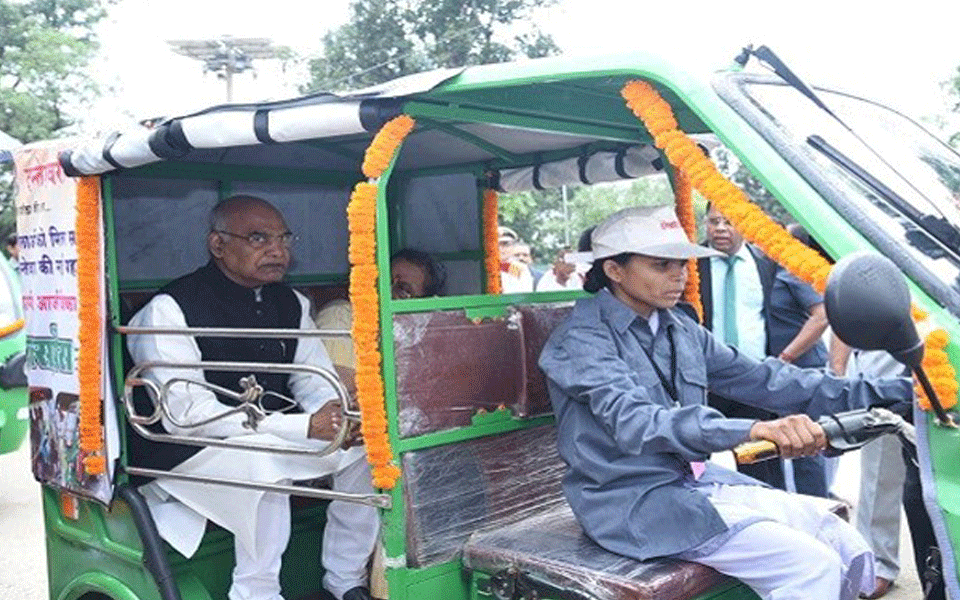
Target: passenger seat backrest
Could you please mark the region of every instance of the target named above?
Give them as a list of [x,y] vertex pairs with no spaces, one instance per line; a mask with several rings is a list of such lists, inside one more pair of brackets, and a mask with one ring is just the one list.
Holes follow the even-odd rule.
[[522,393],[516,405],[516,414],[521,417],[532,417],[551,413],[552,409],[548,393],[545,376],[538,365],[539,356],[554,328],[567,318],[572,309],[572,303],[540,304],[519,306],[515,309],[520,313],[523,338],[524,355],[525,383]]
[[523,354],[519,318],[516,314],[500,319],[486,319],[476,322],[466,317],[463,310],[395,315],[393,324],[398,406],[401,438],[450,428],[469,425],[474,414],[481,409],[492,411],[501,406],[514,407],[523,387]]
[[554,425],[550,424],[406,453],[402,456],[404,503],[407,533],[406,555],[408,566],[423,567],[448,561],[457,556],[466,540],[476,531],[502,527],[566,503],[560,483],[566,467],[558,455]]

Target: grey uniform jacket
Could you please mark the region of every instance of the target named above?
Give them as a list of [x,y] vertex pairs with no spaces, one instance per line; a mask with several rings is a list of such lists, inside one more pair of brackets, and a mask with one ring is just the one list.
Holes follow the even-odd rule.
[[[771,358],[758,362],[715,340],[710,333],[679,310],[659,310],[660,327],[653,336],[647,321],[604,289],[592,297],[578,301],[568,320],[556,328],[540,356],[557,422],[559,452],[569,467],[564,480],[564,492],[585,532],[605,549],[641,560],[687,551],[728,529],[704,495],[695,489],[690,462],[706,460],[712,452],[726,450],[748,439],[753,420],[728,419],[705,404],[707,390],[782,414],[805,412],[815,419],[823,414],[910,398],[913,390],[908,378],[877,381],[835,378],[817,370],[804,370]],[[753,479],[709,463],[699,483],[758,484]],[[675,402],[651,362],[651,356],[676,392]]]

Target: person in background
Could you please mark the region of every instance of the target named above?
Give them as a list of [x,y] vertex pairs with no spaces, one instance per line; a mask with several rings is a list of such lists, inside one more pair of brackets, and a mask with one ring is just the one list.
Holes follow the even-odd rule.
[[538,267],[535,263],[533,253],[530,244],[524,241],[519,241],[513,245],[512,252],[512,257],[513,261],[526,265],[530,272],[534,282],[538,282],[545,272],[543,268]]
[[[704,313],[704,325],[717,337],[754,359],[773,356],[798,366],[824,368],[827,361],[827,349],[821,338],[828,325],[822,297],[807,284],[799,280],[744,240],[725,217],[714,207],[708,206],[706,217],[707,244],[721,255],[699,260],[700,290]],[[793,460],[795,488],[798,492],[824,497],[828,496],[824,458],[818,455]],[[738,467],[740,471],[781,489],[788,489],[781,460],[770,460]],[[747,406],[712,392],[709,403],[728,417],[763,419],[772,419],[772,412],[753,406]]]
[[[395,300],[436,296],[442,293],[446,280],[446,274],[441,264],[436,261],[427,253],[413,249],[404,249],[391,256],[391,297]],[[323,342],[342,382],[352,392],[355,388],[356,359],[353,342],[350,337],[323,337]],[[338,299],[327,303],[318,312],[315,318],[317,328],[323,330],[350,330],[353,323],[353,310],[350,301]]]
[[578,290],[582,289],[586,274],[590,267],[589,257],[590,249],[590,237],[595,227],[590,227],[582,233],[578,241],[577,254],[569,257],[567,249],[561,250],[550,269],[541,276],[536,285],[536,291],[541,292],[545,291]]
[[11,268],[16,272],[19,273],[19,269],[18,265],[19,255],[18,237],[15,232],[6,237],[5,246]]
[[499,235],[499,247],[501,267],[501,281],[502,293],[506,294],[515,293],[524,293],[534,291],[534,278],[528,265],[515,257],[516,248],[520,241],[516,232],[507,227],[501,226],[498,231]]

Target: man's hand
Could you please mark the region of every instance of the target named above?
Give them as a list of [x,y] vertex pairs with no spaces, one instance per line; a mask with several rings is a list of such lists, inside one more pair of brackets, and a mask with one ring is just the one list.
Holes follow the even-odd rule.
[[340,402],[334,400],[326,403],[317,411],[311,415],[308,436],[309,438],[330,441],[334,439],[339,431],[342,423],[342,410]]
[[750,431],[751,440],[767,440],[776,444],[780,452],[780,456],[785,459],[815,455],[827,447],[827,441],[823,428],[806,415],[799,414],[768,421],[759,421],[753,424]]
[[344,450],[354,446],[362,445],[364,442],[359,422],[354,422],[350,424],[350,428],[340,448]]

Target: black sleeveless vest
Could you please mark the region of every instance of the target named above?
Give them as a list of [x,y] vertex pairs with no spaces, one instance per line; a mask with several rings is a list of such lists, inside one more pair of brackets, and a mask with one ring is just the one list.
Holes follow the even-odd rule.
[[[247,328],[273,329],[277,328],[298,329],[301,318],[301,305],[294,291],[285,284],[269,284],[255,290],[241,286],[226,277],[212,261],[203,267],[168,284],[156,293],[170,295],[182,310],[188,327]],[[207,337],[197,336],[202,361],[293,363],[297,346],[297,339],[237,338]],[[152,442],[131,431],[130,437],[131,465],[168,470],[181,463],[201,449],[197,446]],[[254,372],[257,382],[266,389],[292,398],[288,385],[289,375]],[[208,382],[240,392],[239,379],[252,373],[205,370],[204,377]],[[267,395],[262,403],[267,410],[289,408],[289,404]],[[233,407],[239,403],[219,393],[218,400]],[[158,422],[151,430],[163,432],[162,425]],[[302,412],[300,407],[285,412]],[[150,412],[147,407],[138,410]]]

